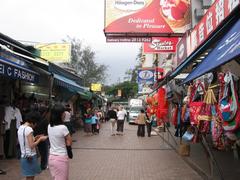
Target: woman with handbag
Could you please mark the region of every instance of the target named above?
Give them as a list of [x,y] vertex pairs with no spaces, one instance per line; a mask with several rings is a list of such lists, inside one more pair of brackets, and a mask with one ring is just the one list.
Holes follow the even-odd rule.
[[48,127],[48,132],[50,144],[50,148],[49,165],[50,172],[54,180],[68,180],[69,172],[69,158],[72,158],[71,146],[72,144],[72,139],[68,129],[67,128],[64,124],[63,121],[64,115],[64,111],[65,111],[63,106],[55,105],[51,111],[50,121],[50,125]]
[[34,137],[33,134],[33,129],[36,125],[37,119],[36,114],[31,112],[27,114],[25,119],[25,123],[20,126],[18,130],[18,140],[20,145],[21,153],[21,160],[20,158],[21,169],[22,175],[26,177],[26,180],[33,180],[36,175],[40,173],[41,170],[37,159],[36,146],[41,142],[46,140],[48,136],[38,136]]

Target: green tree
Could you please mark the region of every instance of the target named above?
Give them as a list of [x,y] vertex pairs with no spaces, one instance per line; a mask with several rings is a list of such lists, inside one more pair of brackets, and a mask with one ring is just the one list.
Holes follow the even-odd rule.
[[[105,86],[105,90],[107,95],[113,97],[112,100],[116,99],[121,100],[127,100],[130,98],[135,97],[138,91],[138,86],[137,82],[138,70],[141,66],[142,48],[140,48],[136,58],[137,63],[135,67],[131,69],[131,68],[126,70],[125,73],[124,82],[120,83],[110,86]],[[122,92],[122,96],[121,97],[117,97],[117,95],[119,88]]]
[[126,70],[125,75],[128,79],[130,79],[131,82],[137,82],[138,73],[138,69],[142,67],[141,66],[142,60],[141,62],[142,54],[142,46],[139,50],[138,55],[137,53],[136,61],[137,63],[134,68],[129,68],[131,69]]
[[95,53],[90,46],[88,46],[84,47],[79,39],[68,37],[68,41],[64,40],[64,42],[70,42],[71,44],[71,63],[67,65],[74,69],[77,73],[79,75],[84,79],[84,86],[90,87],[91,83],[104,83],[105,80],[107,75],[106,73],[108,68],[107,66],[103,64],[99,64],[95,62]]

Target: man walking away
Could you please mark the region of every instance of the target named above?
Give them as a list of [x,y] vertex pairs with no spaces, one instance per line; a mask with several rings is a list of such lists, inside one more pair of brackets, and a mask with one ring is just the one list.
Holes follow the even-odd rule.
[[146,123],[147,129],[148,137],[151,137],[152,124],[153,118],[154,120],[154,115],[153,115],[149,117],[147,113],[146,114],[146,118],[147,116]]
[[124,122],[126,114],[126,113],[127,112],[123,111],[123,107],[119,107],[119,110],[117,114],[117,135],[120,134],[118,135],[123,135]]
[[110,108],[108,112],[108,117],[110,120],[111,125],[110,123],[111,126],[111,135],[114,136],[115,136],[115,126],[117,119],[117,112],[112,108]]

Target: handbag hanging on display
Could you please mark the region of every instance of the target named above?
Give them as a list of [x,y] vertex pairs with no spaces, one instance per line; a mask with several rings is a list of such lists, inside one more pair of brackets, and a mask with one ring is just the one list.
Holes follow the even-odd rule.
[[200,87],[203,92],[203,96],[205,93],[205,89],[201,81],[198,82],[192,87],[192,89],[190,97],[189,107],[190,109],[189,108],[190,121],[192,125],[197,125],[198,123],[198,116],[200,113],[201,108],[203,104],[203,101],[202,100],[198,101],[196,101],[196,99],[198,92],[198,90]]
[[223,97],[220,97],[219,106],[219,112],[218,112],[220,116],[223,121],[223,126],[224,130],[229,132],[233,132],[237,131],[240,127],[240,105],[238,101],[238,96],[236,90],[235,84],[233,79],[233,75],[229,72],[227,72],[224,77],[224,88]]
[[198,124],[199,132],[204,133],[208,133],[210,130],[210,125],[213,118],[212,112],[212,108],[216,107],[217,101],[215,97],[214,93],[212,89],[208,89],[204,97],[203,104],[201,107],[200,114],[199,112],[198,119]]

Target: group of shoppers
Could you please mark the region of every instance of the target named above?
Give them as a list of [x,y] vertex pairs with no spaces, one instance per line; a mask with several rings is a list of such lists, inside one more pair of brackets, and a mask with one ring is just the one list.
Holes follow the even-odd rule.
[[149,117],[147,114],[147,112],[146,114],[142,108],[136,120],[136,122],[138,125],[137,136],[140,137],[144,137],[145,135],[145,126],[147,126],[147,131],[148,137],[151,137],[152,122],[154,118],[153,116]]
[[85,131],[87,136],[95,135],[99,134],[100,128],[100,121],[102,117],[100,113],[97,109],[93,110],[95,109],[88,108],[85,114],[84,115],[84,125]]
[[[20,162],[22,175],[26,177],[26,180],[33,180],[35,176],[48,166],[52,177],[56,180],[67,180],[69,173],[69,157],[72,158],[71,153],[72,138],[69,130],[65,124],[64,126],[64,122],[66,107],[59,105],[55,105],[52,109],[45,112],[45,122],[39,123],[38,115],[34,112],[30,112],[26,115],[24,119],[24,123],[19,127],[18,132],[18,139],[20,146],[21,151],[21,155]],[[38,162],[36,149],[37,145],[41,156],[41,168]],[[49,157],[48,155],[48,140],[49,142],[50,146]],[[45,125],[47,121],[47,126]],[[45,152],[45,154],[42,153]]]
[[[127,114],[123,107],[119,106],[121,107],[115,108],[113,107],[109,109],[108,114],[109,115],[107,115],[111,124],[111,135],[113,136],[117,135],[121,135],[121,136],[123,135],[124,123],[125,119],[127,115]],[[117,124],[117,126],[116,131],[117,131],[115,134],[115,124]]]
[[[127,114],[123,107],[119,106],[121,107],[110,107],[109,111],[108,112],[108,117],[110,122],[111,136],[119,135],[123,135],[124,123]],[[148,137],[151,137],[152,122],[154,118],[153,116],[149,117],[144,111],[142,108],[136,120],[136,124],[138,125],[137,136],[140,137],[144,137],[145,135],[145,126],[147,127],[147,131]],[[117,124],[117,128],[115,128],[115,125],[116,124]],[[116,129],[117,132],[115,132],[115,130]]]

